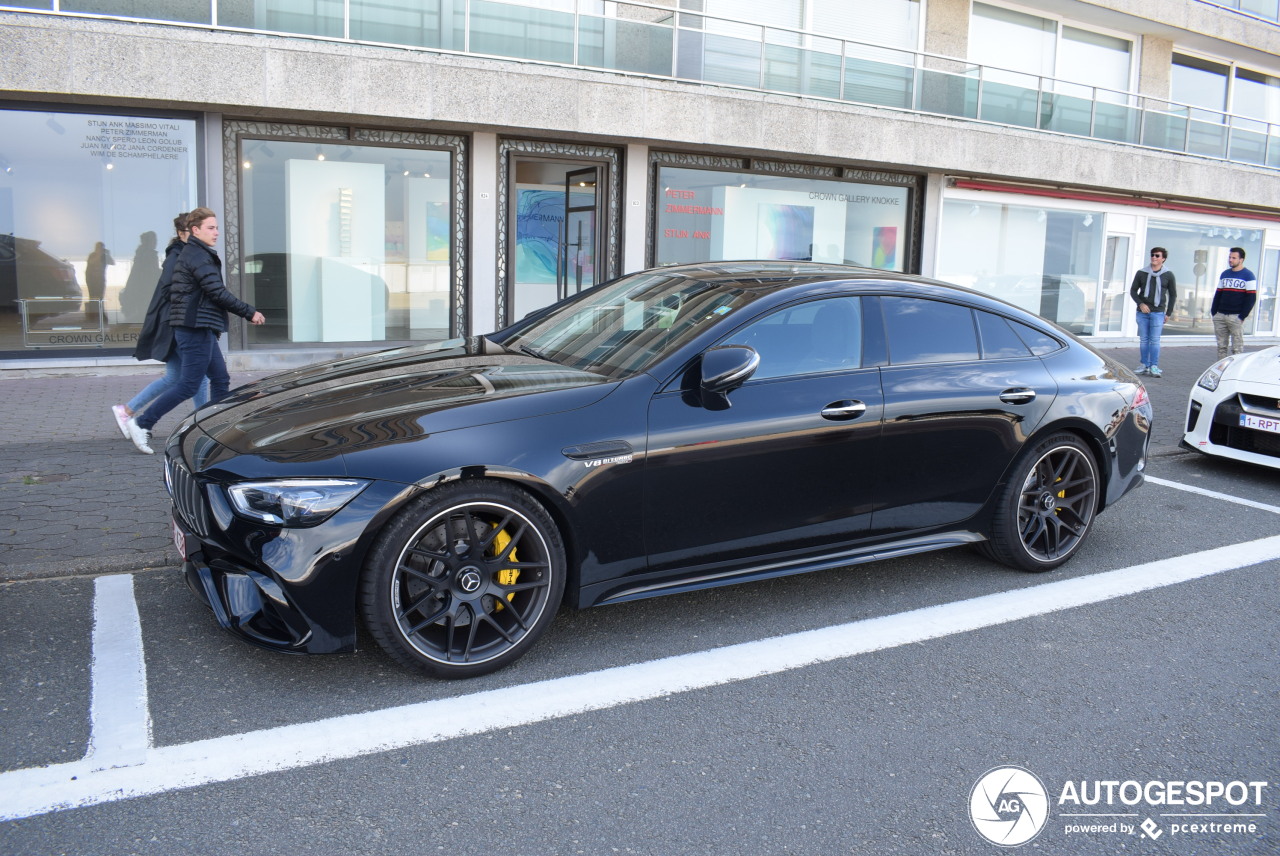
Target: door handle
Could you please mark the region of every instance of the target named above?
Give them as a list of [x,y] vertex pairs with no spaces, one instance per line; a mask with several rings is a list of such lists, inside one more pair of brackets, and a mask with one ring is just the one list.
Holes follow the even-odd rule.
[[1036,392],[1028,388],[1018,388],[1007,390],[1001,393],[999,397],[1002,402],[1010,404],[1026,404],[1032,402],[1036,397]]
[[866,407],[863,402],[854,400],[842,400],[830,404],[821,410],[821,416],[826,419],[839,421],[854,419],[865,413]]

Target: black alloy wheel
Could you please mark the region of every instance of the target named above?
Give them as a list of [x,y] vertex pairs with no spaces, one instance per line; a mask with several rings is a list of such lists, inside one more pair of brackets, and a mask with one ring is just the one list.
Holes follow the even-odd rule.
[[548,628],[560,604],[565,584],[564,548],[558,530],[543,507],[518,488],[499,482],[465,481],[438,488],[411,503],[386,526],[370,553],[361,582],[361,609],[366,626],[385,651],[402,664],[440,678],[465,678],[496,671],[523,655]]
[[1090,530],[1097,511],[1100,482],[1096,462],[1090,451],[1076,435],[1064,433],[1051,436],[1025,452],[1015,464],[996,511],[990,540],[981,546],[989,556],[1012,567],[1034,572],[1051,570],[1063,564],[1077,552]]

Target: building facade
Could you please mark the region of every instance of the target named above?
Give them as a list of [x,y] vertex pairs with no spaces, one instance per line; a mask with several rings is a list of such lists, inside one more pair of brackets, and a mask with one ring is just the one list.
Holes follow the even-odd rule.
[[1000,296],[1096,341],[1132,341],[1136,328],[1127,287],[1152,246],[1164,246],[1181,288],[1167,337],[1212,337],[1207,307],[1230,248],[1243,247],[1260,286],[1247,337],[1276,341],[1280,234],[1280,16],[1276,0],[1028,0],[651,0],[31,0],[0,5],[0,368],[127,365],[177,213],[202,204],[220,213],[226,283],[269,319],[259,328],[235,320],[224,346],[237,369],[282,367],[379,347],[486,332],[595,283],[647,266],[724,259],[814,259],[931,275]]

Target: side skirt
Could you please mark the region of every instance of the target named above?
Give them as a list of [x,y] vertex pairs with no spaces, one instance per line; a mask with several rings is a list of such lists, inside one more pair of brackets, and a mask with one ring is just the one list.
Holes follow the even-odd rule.
[[985,536],[969,531],[957,531],[875,545],[807,559],[768,563],[645,585],[639,581],[632,585],[611,581],[596,587],[602,589],[608,586],[612,589],[597,598],[583,597],[583,606],[611,604],[734,584],[844,567],[886,559],[977,543],[986,540]]

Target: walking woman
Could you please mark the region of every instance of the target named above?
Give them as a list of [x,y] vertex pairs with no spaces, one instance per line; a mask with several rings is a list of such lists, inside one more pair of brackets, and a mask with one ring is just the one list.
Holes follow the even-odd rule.
[[[177,259],[189,235],[187,220],[188,214],[184,213],[174,218],[175,235],[166,248],[165,257],[134,352],[134,358],[140,361],[152,359],[165,363],[165,372],[161,377],[149,384],[125,404],[112,405],[113,415],[125,439],[131,439],[127,424],[129,419],[168,388],[178,383],[181,365],[168,317],[170,288]],[[198,409],[208,401],[208,384],[205,378],[193,398],[194,406]]]
[[215,249],[219,235],[218,221],[213,211],[202,207],[191,211],[187,219],[190,235],[175,264],[169,300],[169,317],[181,366],[178,383],[164,391],[141,415],[129,419],[127,426],[134,445],[145,454],[154,453],[150,443],[152,429],[163,416],[183,401],[194,396],[203,378],[209,378],[209,402],[216,402],[228,395],[230,380],[224,358],[218,344],[219,336],[228,329],[228,312],[232,312],[257,325],[265,324],[265,317],[253,307],[232,294],[223,284],[221,260]]

